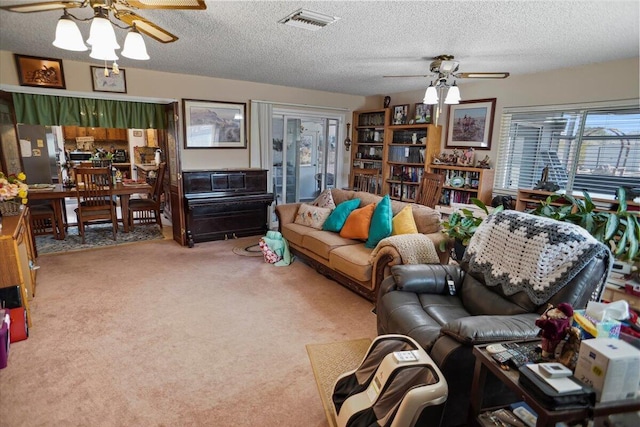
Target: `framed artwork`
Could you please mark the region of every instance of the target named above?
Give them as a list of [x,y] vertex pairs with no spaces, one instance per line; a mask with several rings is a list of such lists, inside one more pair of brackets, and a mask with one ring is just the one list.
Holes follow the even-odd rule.
[[124,69],[120,68],[118,74],[114,74],[112,70],[106,67],[90,66],[93,88],[93,92],[104,92],[127,93],[126,84],[126,73]]
[[61,59],[47,58],[14,54],[18,74],[19,84],[23,86],[43,87],[47,88],[66,89],[62,61]]
[[246,128],[246,103],[219,102],[215,101],[189,100],[184,99],[183,104],[183,109],[185,121],[184,130],[185,149],[194,148],[247,148],[245,126]]
[[393,106],[393,114],[391,119],[392,121],[392,125],[403,125],[408,123],[409,104],[404,104],[398,105]]
[[432,123],[432,119],[433,105],[429,105],[422,103],[415,103],[415,124],[428,124]]
[[0,96],[0,170],[8,175],[17,174],[23,171],[22,160],[17,132],[13,117],[14,116],[11,97],[3,93]]
[[471,147],[477,150],[489,150],[491,147],[491,140],[494,116],[495,110],[496,98],[478,100],[462,101],[458,104],[450,105],[448,114],[446,147],[451,148],[464,148]]

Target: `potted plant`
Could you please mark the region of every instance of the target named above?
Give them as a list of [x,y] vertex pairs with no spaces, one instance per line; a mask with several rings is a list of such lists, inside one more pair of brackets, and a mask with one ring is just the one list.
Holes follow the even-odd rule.
[[[600,211],[595,211],[595,205],[587,191],[583,191],[584,200],[578,199],[569,195],[555,194],[549,196],[529,213],[572,223],[584,228],[595,238],[609,247],[617,259],[634,263],[640,262],[639,244],[640,240],[640,222],[637,211],[627,211],[626,190],[620,186],[617,190],[618,209],[614,212]],[[558,202],[567,201],[565,205],[557,206]]]
[[[443,233],[454,239],[454,251],[456,260],[461,260],[467,245],[475,232],[486,216],[490,213],[486,205],[480,200],[476,198],[471,198],[471,202],[482,210],[487,215],[477,216],[475,212],[467,208],[463,208],[458,211],[452,213],[446,221],[443,221]],[[440,244],[440,250],[443,251],[446,249],[447,242],[443,240]],[[493,209],[493,213],[502,211],[505,208],[501,205]]]

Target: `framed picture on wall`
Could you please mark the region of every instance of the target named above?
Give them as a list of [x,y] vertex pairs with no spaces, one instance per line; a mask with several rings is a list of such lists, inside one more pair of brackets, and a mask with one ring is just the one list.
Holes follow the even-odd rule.
[[477,150],[489,150],[491,147],[491,139],[496,102],[496,98],[485,99],[462,101],[458,104],[454,104],[449,106],[447,129],[446,148],[461,148],[472,147]]
[[246,103],[241,103],[195,100],[184,99],[183,104],[184,116],[185,120],[184,131],[185,149],[198,148],[247,148],[245,133]]
[[93,89],[94,92],[104,92],[127,93],[126,82],[126,73],[125,69],[120,68],[118,74],[114,74],[111,69],[104,67],[90,66],[92,79]]
[[391,120],[393,125],[403,125],[408,123],[409,108],[409,104],[404,104],[400,105],[393,106],[392,115],[393,113]]
[[62,60],[58,59],[30,56],[14,54],[18,74],[19,84],[22,86],[28,86],[49,88],[66,89]]

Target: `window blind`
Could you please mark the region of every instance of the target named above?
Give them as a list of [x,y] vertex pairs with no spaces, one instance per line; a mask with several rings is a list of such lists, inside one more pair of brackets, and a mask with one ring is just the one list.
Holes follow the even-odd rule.
[[640,187],[640,109],[636,104],[627,106],[581,108],[555,107],[529,109],[506,108],[502,115],[499,154],[496,165],[495,193],[516,194],[519,188],[534,189],[543,177],[568,193],[580,194],[586,189],[593,196],[614,196],[618,187]]

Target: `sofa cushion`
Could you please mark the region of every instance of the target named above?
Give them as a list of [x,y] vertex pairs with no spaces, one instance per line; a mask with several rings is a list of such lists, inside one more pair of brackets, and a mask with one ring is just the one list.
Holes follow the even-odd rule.
[[392,235],[409,234],[419,233],[418,232],[412,211],[412,206],[407,204],[392,220]]
[[326,231],[319,231],[315,230],[303,236],[302,243],[304,248],[327,260],[329,259],[329,254],[333,249],[344,246],[354,245],[360,243],[359,241],[344,238],[335,233]]
[[311,205],[304,203],[302,203],[299,208],[295,218],[294,223],[308,226],[316,229],[321,230],[324,223],[331,213],[331,209]]
[[375,248],[379,241],[391,235],[392,229],[392,213],[389,195],[385,195],[380,201],[376,207],[373,214],[369,231],[369,236],[364,246],[368,248]]
[[336,205],[334,202],[331,191],[330,189],[325,189],[311,204],[311,205],[320,207],[324,208],[335,209]]
[[331,231],[339,233],[343,227],[345,222],[353,210],[359,207],[360,201],[361,200],[357,199],[348,200],[341,203],[337,205],[335,209],[331,213],[325,222],[323,226],[323,230],[327,231]]
[[331,251],[329,255],[329,266],[333,269],[357,280],[360,282],[366,282],[367,286],[372,289],[371,279],[372,275],[372,266],[369,261],[371,252],[371,249],[366,248],[362,242],[352,245],[339,247]]
[[307,226],[293,223],[285,224],[281,227],[281,232],[284,238],[290,243],[298,246],[302,246],[303,242],[303,237],[308,234],[318,230]]
[[356,209],[350,214],[340,232],[340,236],[347,238],[365,240],[368,238],[370,225],[375,208],[375,204],[372,203],[362,208]]

